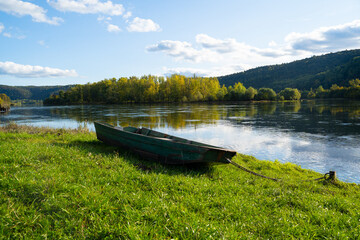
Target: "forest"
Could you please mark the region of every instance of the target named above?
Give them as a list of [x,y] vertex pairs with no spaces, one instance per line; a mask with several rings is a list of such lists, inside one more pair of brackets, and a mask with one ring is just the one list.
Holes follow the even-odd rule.
[[358,79],[354,79],[349,81],[349,87],[339,86],[337,84],[333,84],[329,89],[325,89],[321,86],[320,86],[314,90],[312,89],[303,91],[302,93],[302,97],[305,98],[309,99],[316,98],[323,98],[321,99],[330,98],[339,98],[356,99],[360,99],[360,80]]
[[94,83],[90,83],[83,85],[77,85],[65,91],[60,90],[59,94],[53,94],[48,98],[43,101],[45,105],[87,104],[106,104],[129,103],[155,103],[178,102],[203,102],[226,101],[252,101],[250,100],[267,101],[298,100],[301,98],[341,98],[360,99],[360,79],[354,79],[349,81],[349,87],[340,86],[333,84],[330,89],[325,89],[321,86],[315,89],[300,91],[295,88],[286,88],[276,93],[272,88],[264,88],[256,89],[252,87],[247,88],[240,82],[228,87],[224,85],[221,86],[217,78],[187,77],[180,75],[173,75],[166,78],[149,75],[139,78],[135,77],[125,78],[127,77],[107,79]]
[[240,81],[246,87],[251,86],[255,88],[259,88],[264,87],[271,88],[277,91],[287,87],[296,88],[302,91],[304,90],[315,89],[321,86],[325,88],[329,88],[334,84],[347,87],[349,81],[360,77],[360,49],[354,50],[344,51],[317,56],[282,64],[259,67],[242,72],[232,74],[226,76],[218,77],[220,84],[225,84],[225,86],[230,86]]
[[267,88],[254,89],[253,87],[245,88],[241,82],[228,87],[222,86],[221,87],[217,78],[187,77],[180,75],[173,75],[167,78],[148,75],[140,78],[134,77],[127,78],[123,77],[118,79],[114,78],[104,80],[99,82],[82,85],[78,85],[66,91],[60,91],[59,94],[54,94],[44,101],[44,105],[81,104],[105,103],[109,104],[120,103],[130,103],[183,102],[196,102],[229,101],[270,100],[275,100],[279,98],[283,100],[298,100],[301,96],[300,92],[296,89],[287,88],[276,94],[274,90]]
[[25,100],[23,99],[32,100],[40,100],[42,101],[47,98],[52,94],[56,94],[61,90],[65,91],[74,86],[75,85],[57,86],[14,86],[0,85],[0,93],[3,93],[10,97],[13,100]]

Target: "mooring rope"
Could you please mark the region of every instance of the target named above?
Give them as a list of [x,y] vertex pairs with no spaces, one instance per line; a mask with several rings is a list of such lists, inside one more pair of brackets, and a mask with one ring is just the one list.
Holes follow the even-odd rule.
[[[242,169],[242,170],[254,175],[257,176],[267,179],[275,181],[282,181],[282,179],[274,178],[263,175],[250,170],[250,169],[244,167],[235,162],[231,161],[228,157],[227,159],[229,162],[230,163],[238,168]],[[302,180],[300,181],[317,181],[323,179],[327,180],[330,179],[330,171],[329,173],[325,173],[323,177],[318,178],[314,179]],[[328,174],[329,176],[329,178],[325,178],[327,177]]]
[[252,171],[234,162],[227,158],[227,159],[229,162],[230,163],[239,168],[247,172],[256,176],[257,176],[268,179],[275,181],[278,181],[282,179],[280,179],[268,177],[264,175],[262,175],[258,173]]
[[323,179],[327,180],[330,179],[330,178],[327,179],[326,176],[329,175],[330,177],[330,173],[325,173],[323,177],[318,178],[314,179],[302,180],[303,181],[317,181]]

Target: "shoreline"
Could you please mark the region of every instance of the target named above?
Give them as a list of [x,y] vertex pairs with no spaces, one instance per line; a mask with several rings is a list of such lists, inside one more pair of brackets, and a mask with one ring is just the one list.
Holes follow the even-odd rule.
[[242,104],[265,103],[289,103],[308,101],[360,101],[359,99],[339,98],[303,98],[305,99],[293,100],[255,100],[233,101],[198,101],[176,102],[130,102],[108,103],[104,102],[92,103],[73,103],[61,104],[57,105],[43,104],[43,106],[61,106],[94,105],[171,105],[194,104]]

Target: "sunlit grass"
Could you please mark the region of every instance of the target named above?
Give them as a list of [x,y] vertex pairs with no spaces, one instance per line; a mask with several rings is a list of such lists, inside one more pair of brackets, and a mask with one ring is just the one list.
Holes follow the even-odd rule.
[[284,180],[276,182],[260,178],[239,170],[232,165],[200,166],[193,167],[179,166],[166,166],[141,159],[131,154],[106,145],[96,140],[95,134],[83,128],[72,130],[28,127],[11,124],[0,129],[0,238],[51,238],[98,239],[109,238],[132,239],[236,239],[243,238],[286,239],[290,238],[351,239],[358,239],[360,234],[360,190],[358,185],[340,182],[332,183],[324,181],[306,182],[301,180],[322,177],[317,173],[303,169],[293,164],[282,164],[278,162],[260,161],[252,157],[238,154],[233,160],[246,167],[263,174]]

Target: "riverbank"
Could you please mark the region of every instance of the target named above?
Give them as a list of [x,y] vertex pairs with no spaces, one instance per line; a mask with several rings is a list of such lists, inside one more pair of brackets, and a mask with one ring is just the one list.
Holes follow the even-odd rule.
[[41,128],[13,125],[8,125],[0,128],[0,196],[0,236],[7,238],[82,238],[101,239],[105,238],[140,239],[194,239],[285,238],[343,238],[358,239],[360,234],[360,186],[343,182],[313,181],[308,182],[299,180],[321,177],[319,173],[303,169],[293,164],[282,164],[278,162],[261,161],[249,156],[239,154],[232,160],[250,169],[268,176],[282,179],[284,181],[276,182],[254,176],[240,170],[231,165],[218,165],[211,167],[173,167],[145,161],[125,151],[121,151],[97,141],[94,133],[82,128],[74,130]]

